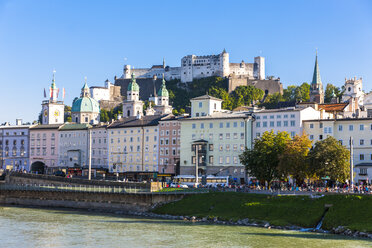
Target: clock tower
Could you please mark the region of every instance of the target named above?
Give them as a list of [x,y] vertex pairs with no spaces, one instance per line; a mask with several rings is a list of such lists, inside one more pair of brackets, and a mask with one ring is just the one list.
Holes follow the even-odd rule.
[[[55,75],[54,77],[55,70],[53,73],[53,77],[51,86],[49,89],[49,100],[44,100],[42,103],[42,123],[43,125],[52,124],[63,124],[64,122],[64,105],[63,101],[58,101],[58,97],[59,91],[55,83]],[[46,97],[46,93],[44,90],[44,97]]]

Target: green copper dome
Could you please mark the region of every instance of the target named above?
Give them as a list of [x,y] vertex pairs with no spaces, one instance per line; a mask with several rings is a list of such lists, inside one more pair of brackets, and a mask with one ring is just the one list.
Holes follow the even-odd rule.
[[99,113],[100,111],[100,107],[98,102],[94,99],[90,97],[90,91],[88,86],[86,82],[85,83],[82,89],[81,95],[82,96],[73,102],[71,112],[86,112]]
[[166,88],[164,76],[164,73],[163,75],[163,79],[162,84],[158,92],[158,96],[161,97],[169,97],[169,93],[167,89]]
[[136,74],[132,73],[132,77],[131,81],[128,86],[127,91],[132,91],[139,92],[139,86],[136,82],[135,75]]
[[71,112],[86,112],[99,113],[100,111],[99,103],[95,100],[93,98],[87,97],[82,97],[73,102],[73,106],[72,107]]

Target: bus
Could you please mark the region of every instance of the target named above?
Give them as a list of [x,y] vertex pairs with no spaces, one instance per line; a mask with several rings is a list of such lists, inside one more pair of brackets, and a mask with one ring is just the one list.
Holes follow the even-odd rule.
[[[209,175],[207,176],[202,176],[198,178],[198,183],[206,186],[213,187],[221,186],[222,187],[228,187],[229,185],[229,177],[227,176],[217,176]],[[174,177],[173,182],[179,184],[186,185],[189,187],[194,187],[195,185],[195,176],[191,175],[180,175]]]

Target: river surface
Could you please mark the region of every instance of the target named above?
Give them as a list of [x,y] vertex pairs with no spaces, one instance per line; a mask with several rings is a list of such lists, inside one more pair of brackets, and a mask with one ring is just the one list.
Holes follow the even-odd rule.
[[287,247],[304,247],[308,248],[315,247],[372,247],[372,242],[368,240],[356,239],[333,235],[309,233],[304,233],[293,231],[287,231],[250,227],[198,224],[180,221],[173,221],[137,218],[117,215],[113,215],[90,212],[74,211],[62,209],[42,209],[0,206],[0,247],[12,248],[35,247],[41,248],[46,247],[74,247],[78,248],[85,247]]

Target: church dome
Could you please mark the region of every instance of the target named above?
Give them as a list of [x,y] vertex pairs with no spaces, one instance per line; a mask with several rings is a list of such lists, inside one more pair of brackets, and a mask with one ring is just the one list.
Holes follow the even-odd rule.
[[72,107],[71,112],[86,112],[99,113],[100,111],[99,103],[97,101],[90,97],[82,97],[73,102],[73,106]]
[[158,96],[161,97],[169,97],[169,93],[167,89],[166,88],[164,76],[164,73],[163,75],[163,79],[162,84],[158,92]]
[[136,82],[135,75],[136,74],[132,73],[132,77],[131,81],[128,86],[127,91],[132,91],[139,92],[139,86]]
[[82,96],[73,102],[71,112],[86,112],[99,113],[100,111],[100,107],[98,102],[94,99],[90,97],[90,91],[88,86],[86,82],[85,83],[82,89],[81,95]]

